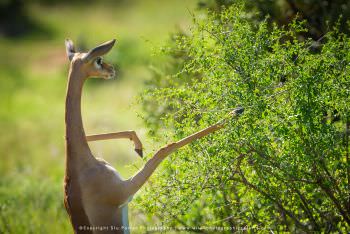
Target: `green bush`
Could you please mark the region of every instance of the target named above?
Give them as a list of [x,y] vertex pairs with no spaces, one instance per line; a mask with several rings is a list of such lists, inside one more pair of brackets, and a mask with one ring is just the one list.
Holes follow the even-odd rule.
[[244,0],[246,1],[238,0],[199,0],[198,7],[202,9],[208,8],[212,11],[220,11],[222,6],[229,6],[238,2],[244,2],[246,11],[250,13],[256,12],[255,18],[260,19],[264,18],[267,15],[269,15],[269,22],[275,22],[280,26],[289,24],[295,17],[303,20],[307,20],[305,27],[309,30],[301,34],[302,36],[316,39],[322,36],[327,32],[337,23],[339,31],[349,34],[350,33],[347,21],[350,16],[350,2],[346,0],[321,0],[323,1],[315,0],[281,0],[277,1],[267,0]]
[[210,125],[227,116],[228,112],[239,106],[245,107],[245,112],[239,119],[229,121],[225,129],[196,142],[180,150],[163,163],[162,171],[152,178],[151,184],[138,200],[146,213],[157,218],[163,225],[193,227],[204,226],[217,226],[237,228],[248,227],[256,230],[260,228],[281,231],[347,231],[350,226],[350,184],[349,131],[350,119],[349,38],[335,29],[316,42],[309,40],[299,41],[297,35],[306,30],[303,22],[294,21],[287,27],[281,29],[276,26],[270,30],[266,22],[252,23],[242,5],[234,5],[217,13],[210,13],[194,18],[194,25],[190,34],[177,36],[164,50],[170,56],[168,65],[155,69],[156,75],[148,84],[149,88],[143,96],[144,108],[147,112],[145,119],[153,134],[164,144],[165,138],[174,141]]
[[5,234],[18,233],[70,233],[71,227],[69,222],[67,219],[67,215],[64,211],[62,189],[62,184],[57,181],[43,177],[39,179],[27,177],[26,179],[20,178],[17,173],[16,177],[15,175],[3,177],[0,181],[0,232]]

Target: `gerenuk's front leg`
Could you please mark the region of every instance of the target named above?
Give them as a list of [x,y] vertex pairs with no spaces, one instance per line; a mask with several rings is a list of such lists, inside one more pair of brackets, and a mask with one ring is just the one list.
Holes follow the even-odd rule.
[[135,131],[131,130],[130,131],[126,131],[110,133],[101,134],[91,135],[86,136],[86,140],[89,141],[107,140],[110,139],[125,139],[125,138],[129,139],[134,142],[135,147],[135,151],[137,152],[140,157],[143,157],[143,153],[142,148],[143,150],[142,144],[140,140]]
[[[219,130],[223,128],[226,123],[226,118],[217,123],[206,128],[193,134],[178,141],[167,145],[158,150],[152,158],[147,161],[143,168],[138,171],[135,175],[127,180],[123,184],[124,188],[123,189],[123,193],[121,196],[120,190],[113,191],[111,188],[111,192],[115,194],[114,196],[119,198],[122,196],[124,200],[133,195],[138,191],[153,173],[162,161],[169,155],[173,152],[182,147],[196,140],[206,136]],[[240,107],[235,109],[229,113],[229,117],[235,117],[243,113],[244,109]]]

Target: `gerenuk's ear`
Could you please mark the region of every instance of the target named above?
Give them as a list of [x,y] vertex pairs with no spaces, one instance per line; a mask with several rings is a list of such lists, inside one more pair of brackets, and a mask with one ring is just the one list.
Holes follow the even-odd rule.
[[65,42],[67,56],[71,62],[72,58],[73,59],[75,53],[75,49],[73,43],[70,39],[66,39]]
[[82,59],[86,62],[91,60],[95,58],[103,55],[107,53],[111,50],[114,45],[116,40],[114,39],[109,41],[108,41],[96,47],[88,52]]

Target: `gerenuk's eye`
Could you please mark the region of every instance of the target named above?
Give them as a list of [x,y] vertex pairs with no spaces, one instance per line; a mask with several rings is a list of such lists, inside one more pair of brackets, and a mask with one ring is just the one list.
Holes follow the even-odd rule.
[[101,57],[98,57],[95,61],[96,65],[100,67],[102,66],[102,63],[103,61]]

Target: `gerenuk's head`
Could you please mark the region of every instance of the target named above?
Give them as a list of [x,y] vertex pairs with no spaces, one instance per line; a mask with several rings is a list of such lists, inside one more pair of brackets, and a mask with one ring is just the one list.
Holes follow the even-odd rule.
[[103,61],[102,56],[106,54],[111,50],[115,43],[115,39],[104,43],[92,49],[86,53],[80,52],[76,52],[72,41],[66,38],[65,45],[68,58],[71,62],[71,66],[75,69],[79,69],[80,72],[87,78],[99,78],[110,79],[115,76],[115,71],[112,65],[108,64]]

